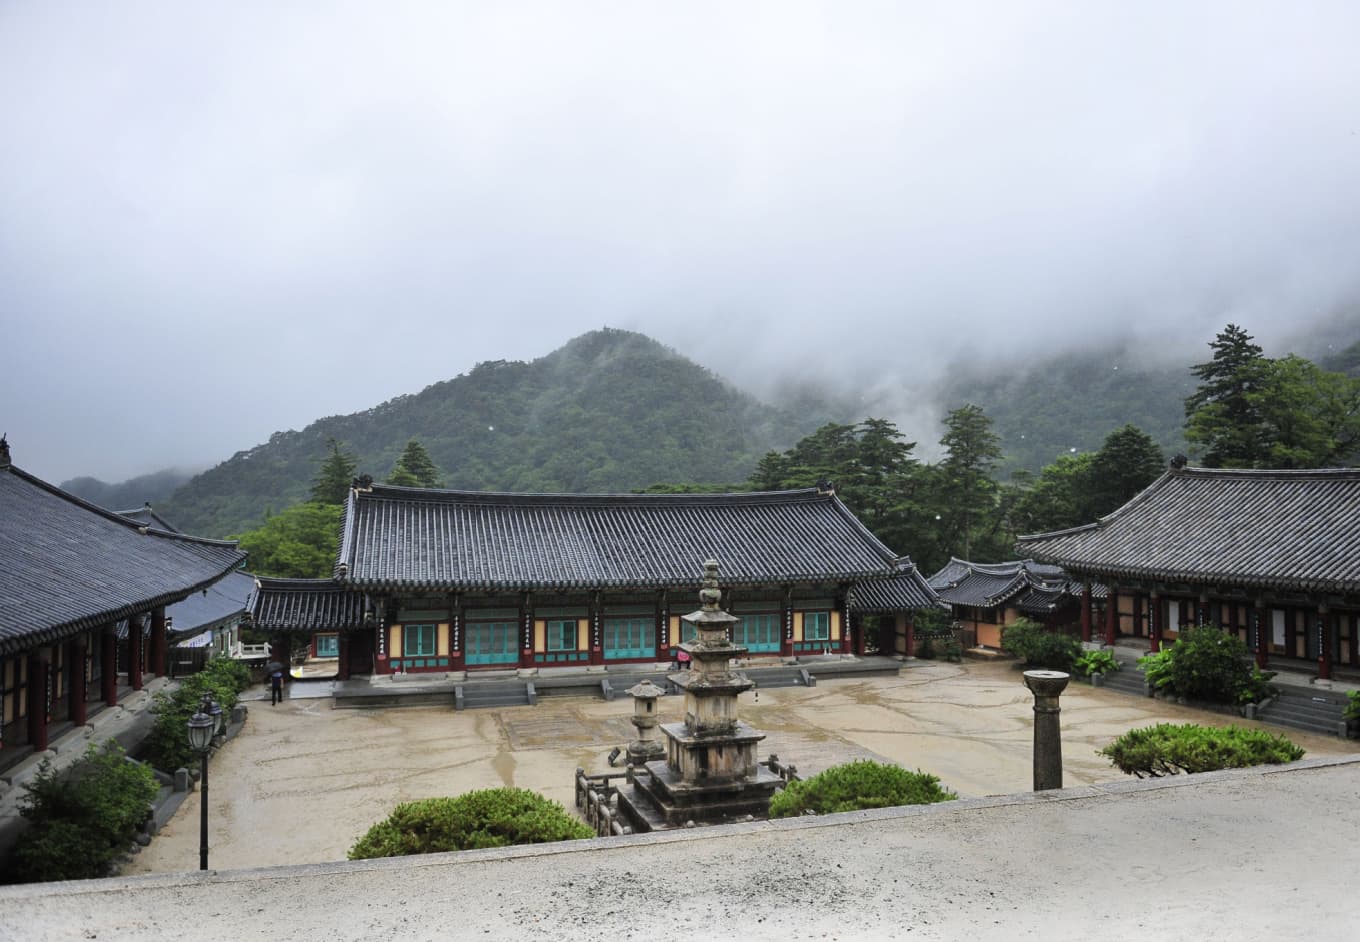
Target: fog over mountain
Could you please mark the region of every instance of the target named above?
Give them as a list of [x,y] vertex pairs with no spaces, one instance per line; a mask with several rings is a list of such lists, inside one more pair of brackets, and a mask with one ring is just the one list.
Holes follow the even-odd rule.
[[1360,99],[1360,7],[1348,2],[949,3],[555,3],[101,4],[0,5],[0,121],[12,146],[0,148],[0,422],[20,466],[53,480],[88,474],[112,481],[162,467],[210,464],[322,416],[352,413],[499,359],[534,359],[603,324],[640,331],[760,395],[801,385],[858,397],[923,441],[938,439],[941,389],[962,367],[1007,370],[1057,351],[1123,343],[1132,355],[1195,363],[1225,322],[1241,323],[1277,353],[1315,325],[1360,312]]

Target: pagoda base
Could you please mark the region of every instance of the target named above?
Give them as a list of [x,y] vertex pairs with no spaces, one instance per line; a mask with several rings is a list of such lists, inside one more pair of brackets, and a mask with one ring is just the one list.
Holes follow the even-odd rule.
[[620,807],[637,831],[681,827],[691,821],[698,825],[731,822],[749,817],[767,819],[770,799],[784,783],[780,776],[759,764],[753,777],[697,784],[684,782],[664,761],[657,760],[635,770],[631,792],[621,789],[617,795]]

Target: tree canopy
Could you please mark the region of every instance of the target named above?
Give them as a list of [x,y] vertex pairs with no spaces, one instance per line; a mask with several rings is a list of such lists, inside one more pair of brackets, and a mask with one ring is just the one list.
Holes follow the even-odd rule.
[[311,491],[311,501],[323,504],[345,504],[357,467],[357,462],[353,455],[343,449],[340,442],[331,437],[327,442],[328,452],[313,480]]
[[247,564],[250,571],[258,575],[286,578],[328,578],[332,573],[336,560],[342,509],[340,505],[307,502],[268,517],[262,526],[234,537],[249,555]]
[[425,488],[442,488],[442,481],[438,470],[428,453],[416,438],[412,438],[408,442],[386,483],[395,485]]

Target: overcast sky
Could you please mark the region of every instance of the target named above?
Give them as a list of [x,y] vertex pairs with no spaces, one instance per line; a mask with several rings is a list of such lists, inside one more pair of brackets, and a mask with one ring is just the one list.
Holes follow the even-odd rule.
[[1019,351],[1131,331],[1162,352],[1182,337],[1189,363],[1230,319],[1266,340],[1302,322],[1356,308],[1360,288],[1360,5],[1353,2],[794,3],[509,2],[76,3],[9,0],[0,9],[0,432],[8,432],[18,465],[54,481],[85,473],[111,480],[169,465],[207,465],[324,415],[352,412],[463,372],[482,359],[533,359],[600,325],[638,329],[742,384],[787,370],[912,390],[960,350]]

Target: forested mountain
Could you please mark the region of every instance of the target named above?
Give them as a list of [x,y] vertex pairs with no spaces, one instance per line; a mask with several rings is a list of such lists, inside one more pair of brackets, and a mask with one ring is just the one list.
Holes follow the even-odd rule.
[[334,438],[356,457],[358,473],[386,479],[409,440],[416,437],[434,461],[446,487],[457,489],[553,492],[618,492],[647,486],[657,481],[732,482],[745,480],[767,450],[787,447],[827,418],[817,414],[794,416],[763,404],[675,352],[640,334],[607,328],[592,332],[533,362],[487,361],[463,375],[359,413],[321,419],[300,431],[276,432],[267,443],[241,453],[191,480],[158,509],[185,531],[217,537],[255,527],[265,515],[307,498],[311,481]]
[[148,502],[157,506],[193,476],[192,472],[181,470],[164,470],[132,478],[118,484],[110,484],[92,477],[78,477],[61,483],[60,488],[107,509],[118,511],[139,508]]
[[1141,364],[1119,347],[1063,352],[1044,359],[1028,358],[1003,366],[991,365],[984,371],[955,370],[943,395],[947,409],[969,402],[983,407],[1001,441],[1004,458],[1000,470],[1037,472],[1063,454],[1096,451],[1110,432],[1130,423],[1145,431],[1167,455],[1186,451],[1184,401],[1196,386],[1188,365],[1202,358],[1203,348],[1186,349],[1183,364],[1163,366]]

